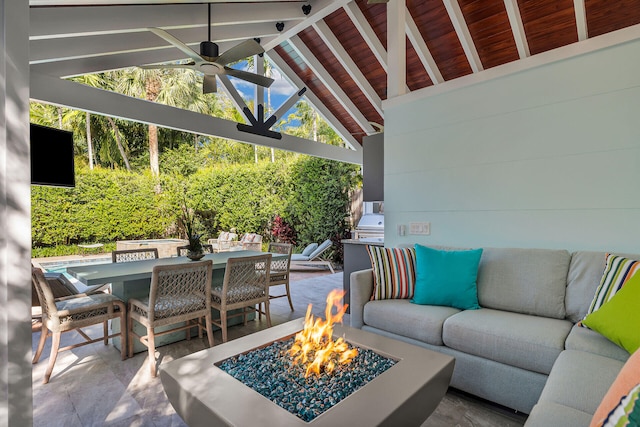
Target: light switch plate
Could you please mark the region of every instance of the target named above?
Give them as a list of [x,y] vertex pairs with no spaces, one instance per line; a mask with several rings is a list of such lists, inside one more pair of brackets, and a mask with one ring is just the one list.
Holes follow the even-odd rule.
[[410,225],[409,230],[409,234],[414,235],[430,235],[430,222],[411,222]]

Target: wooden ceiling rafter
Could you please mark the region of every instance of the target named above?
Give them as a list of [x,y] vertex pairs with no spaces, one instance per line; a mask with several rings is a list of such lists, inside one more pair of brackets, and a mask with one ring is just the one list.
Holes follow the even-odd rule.
[[473,40],[471,36],[458,2],[455,0],[443,0],[446,9],[469,63],[474,73],[481,71],[484,69]]
[[433,84],[438,84],[444,82],[444,79],[429,49],[421,35],[419,30],[409,10],[407,8],[406,15],[406,22],[405,29],[410,42],[414,48]]
[[344,91],[322,64],[316,58],[311,51],[300,38],[297,34],[289,39],[289,44],[306,63],[315,75],[330,92],[334,98],[338,101],[347,112],[366,133],[371,134],[375,132],[375,130],[367,119],[355,105],[351,99]]
[[585,0],[574,0],[574,6],[576,23],[578,38],[579,42],[585,40],[588,38],[587,17],[586,15]]
[[504,0],[505,7],[516,45],[520,59],[521,59],[531,56],[528,44],[517,0]]
[[343,67],[348,71],[351,77],[379,114],[383,117],[382,101],[376,92],[357,65],[342,46],[325,21],[318,21],[313,26],[316,32],[320,37]]
[[388,72],[387,57],[386,49],[382,43],[358,6],[354,1],[346,5],[345,10],[347,14],[351,19],[353,23],[358,29],[377,60],[385,71]]

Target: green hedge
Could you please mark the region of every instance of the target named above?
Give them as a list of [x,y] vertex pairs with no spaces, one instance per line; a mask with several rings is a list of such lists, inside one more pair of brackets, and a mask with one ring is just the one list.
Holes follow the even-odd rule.
[[[238,233],[258,232],[269,242],[273,218],[279,214],[295,229],[298,246],[331,238],[335,240],[347,231],[345,219],[349,214],[349,191],[358,183],[357,166],[299,155],[294,161],[275,163],[266,162],[201,169],[188,177],[177,175],[163,175],[159,181],[148,174],[139,174],[116,170],[79,168],[76,172],[76,187],[72,189],[32,186],[32,239],[34,252],[57,252],[53,247],[83,243],[109,243],[118,240],[177,237],[180,233],[175,225],[184,199],[200,220],[200,229],[204,239],[217,236],[219,232],[234,227]],[[341,253],[335,252],[335,260],[341,263]]]

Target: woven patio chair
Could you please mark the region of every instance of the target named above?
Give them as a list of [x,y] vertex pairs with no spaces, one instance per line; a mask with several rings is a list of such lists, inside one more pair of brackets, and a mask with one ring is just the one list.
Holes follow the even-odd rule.
[[277,295],[270,295],[270,299],[285,297],[287,297],[291,310],[294,311],[290,291],[290,267],[293,245],[285,243],[269,243],[268,252],[273,253],[286,254],[287,258],[272,260],[270,272],[270,277],[269,286],[285,285],[286,293]]
[[159,258],[158,252],[158,248],[146,248],[144,249],[120,250],[112,251],[112,262],[115,263],[129,262]]
[[254,233],[245,233],[237,243],[237,246],[241,247],[243,250],[262,251],[262,239],[263,241],[262,235]]
[[[133,340],[134,336],[148,348],[150,369],[152,376],[157,376],[157,369],[155,355],[155,337],[187,329],[186,337],[189,341],[191,337],[191,328],[198,326],[198,335],[202,338],[202,329],[206,328],[209,346],[214,346],[211,319],[211,294],[212,260],[206,260],[170,265],[158,265],[153,268],[149,296],[141,299],[133,298],[129,300],[129,311],[128,315],[129,327],[129,357],[133,356]],[[148,335],[140,336],[133,331],[133,324],[134,320],[146,327]],[[177,326],[168,330],[156,333],[154,328],[186,322],[186,324]],[[206,323],[200,322],[204,316]]]
[[[48,365],[44,376],[43,383],[48,383],[52,373],[59,352],[64,351],[103,340],[106,346],[109,338],[120,336],[121,340],[121,356],[123,361],[126,357],[126,307],[123,301],[110,294],[100,293],[89,295],[81,294],[59,298],[55,298],[51,287],[40,269],[32,267],[32,283],[36,290],[42,309],[42,327],[40,339],[32,363],[36,364],[39,360],[48,337],[52,336],[51,349]],[[60,348],[61,334],[75,329],[86,341],[79,343]],[[103,323],[103,336],[93,340],[80,328]],[[108,320],[120,318],[122,331],[116,334],[108,335]]]
[[[212,289],[211,296],[212,300],[211,307],[217,309],[220,313],[220,317],[212,320],[213,324],[222,329],[223,342],[227,342],[228,337],[227,330],[228,317],[242,316],[245,326],[247,322],[247,314],[255,311],[261,314],[261,304],[263,304],[268,326],[272,326],[269,309],[269,294],[270,268],[272,255],[266,253],[262,255],[247,257],[229,258],[227,262],[223,284]],[[227,312],[241,308],[241,312],[229,316]]]
[[[189,246],[187,245],[183,245],[185,246],[178,246],[177,249],[177,256],[186,256],[189,250]],[[205,254],[209,253],[209,254],[214,252],[213,246],[209,244],[203,244],[202,247]]]
[[208,244],[212,245],[214,252],[222,252],[229,251],[237,242],[237,234],[231,230],[230,232],[222,231],[219,235],[217,239],[208,239],[207,242]]

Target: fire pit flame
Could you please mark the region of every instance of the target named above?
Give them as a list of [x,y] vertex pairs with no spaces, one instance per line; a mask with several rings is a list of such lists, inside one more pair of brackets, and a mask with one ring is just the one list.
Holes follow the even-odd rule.
[[[341,303],[345,291],[332,290],[327,297],[327,305],[325,311],[325,320],[315,318],[311,313],[312,304],[308,306],[305,318],[304,329],[295,336],[295,341],[288,352],[293,358],[293,363],[307,364],[305,378],[312,374],[319,375],[322,371],[329,374],[340,364],[348,364],[358,353],[357,349],[350,348],[343,338],[339,338],[334,341],[332,337],[334,323],[341,323],[348,306]],[[334,305],[336,309],[336,314],[332,313]]]

